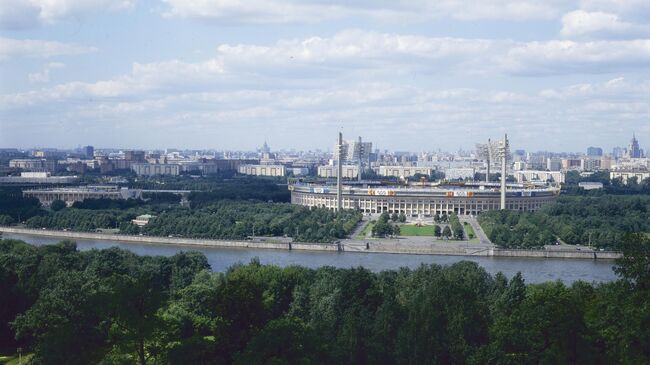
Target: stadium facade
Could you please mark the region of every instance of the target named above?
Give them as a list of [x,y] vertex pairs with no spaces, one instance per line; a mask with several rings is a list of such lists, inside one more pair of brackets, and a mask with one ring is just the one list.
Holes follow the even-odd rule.
[[[342,185],[342,209],[357,209],[365,213],[401,213],[413,217],[440,214],[477,215],[484,211],[501,209],[501,190],[499,184],[479,183],[436,185],[388,185],[375,183]],[[525,211],[535,211],[556,200],[560,192],[559,188],[548,185],[507,184],[505,209]],[[289,185],[291,203],[311,207],[321,207],[337,210],[337,186],[332,184],[295,182]]]

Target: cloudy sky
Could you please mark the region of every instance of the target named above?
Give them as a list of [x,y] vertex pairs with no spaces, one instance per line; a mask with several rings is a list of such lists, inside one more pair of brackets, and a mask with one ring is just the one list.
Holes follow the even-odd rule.
[[515,147],[531,150],[582,151],[590,144],[610,148],[627,144],[634,131],[644,147],[650,147],[650,0],[639,0],[257,0],[0,0],[0,147],[73,147],[90,144],[101,147],[252,149],[267,141],[272,148],[331,148],[339,128],[349,139],[360,135],[382,149],[421,151],[469,149],[477,142],[508,132]]

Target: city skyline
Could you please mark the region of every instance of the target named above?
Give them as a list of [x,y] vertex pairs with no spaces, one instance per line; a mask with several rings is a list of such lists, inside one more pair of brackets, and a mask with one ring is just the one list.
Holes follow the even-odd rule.
[[[136,150],[159,151],[182,151],[225,152],[229,151],[249,153],[254,152],[262,153],[275,152],[316,152],[336,154],[335,147],[329,146],[325,148],[314,147],[305,149],[299,149],[294,147],[282,148],[272,148],[265,139],[262,145],[248,149],[190,148],[179,146],[171,146],[150,148],[146,148],[135,146],[124,147],[83,145],[57,147],[51,146],[33,146],[27,147],[5,146],[0,146],[0,149],[11,149],[13,148],[25,151],[31,151],[48,150],[52,149],[62,151],[76,151],[89,155],[85,152],[88,148],[99,151],[104,150],[123,151]],[[616,151],[621,153],[622,158],[634,144],[636,149],[633,153],[643,153],[645,155],[647,150],[639,142],[634,133],[628,144],[624,144],[616,145],[610,149],[600,147],[602,146],[589,145],[583,151],[573,150],[562,151],[544,150],[529,150],[522,146],[516,146],[510,150],[515,152],[522,151],[535,154],[542,153],[578,155],[584,155],[589,157],[610,156],[616,157]],[[438,149],[424,150],[406,150],[382,148],[376,146],[372,148],[372,151],[399,153],[405,152],[417,154],[418,153],[448,153],[455,154],[461,152],[470,153],[474,152],[478,153],[476,149],[478,145],[466,149],[448,150]],[[590,153],[594,149],[599,150],[600,154],[595,155]],[[356,143],[356,140],[347,139],[345,143]],[[638,156],[630,155],[626,157],[642,157]],[[368,142],[372,145],[372,140]]]
[[537,2],[529,1],[443,2],[335,2],[276,0],[270,3],[238,3],[146,0],[26,1],[5,0],[0,9],[0,147],[65,147],[85,145],[154,149],[170,146],[198,149],[255,149],[265,141],[277,149],[330,149],[338,130],[353,139],[360,135],[384,149],[418,151],[472,149],[475,142],[508,133],[514,145],[532,151],[585,151],[588,146],[598,146],[609,152],[614,146],[626,147],[634,132],[645,150],[650,139],[650,74],[650,3],[639,1],[599,1]]

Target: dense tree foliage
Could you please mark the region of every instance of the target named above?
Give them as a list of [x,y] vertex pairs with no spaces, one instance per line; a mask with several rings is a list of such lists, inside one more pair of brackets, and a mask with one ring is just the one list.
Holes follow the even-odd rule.
[[[25,223],[29,228],[68,229],[78,231],[94,231],[98,229],[119,228],[122,234],[143,234],[155,236],[179,236],[191,238],[230,239],[243,239],[249,236],[289,236],[298,241],[309,242],[330,242],[336,239],[343,238],[351,232],[361,219],[361,214],[355,211],[348,210],[337,213],[323,208],[310,208],[288,204],[241,201],[221,201],[199,208],[183,208],[177,205],[164,205],[140,207],[122,210],[116,209],[87,209],[67,208],[48,215],[32,217]],[[155,216],[146,226],[139,228],[130,221],[140,214],[151,214]],[[91,206],[95,207],[95,201]]]
[[152,220],[141,231],[146,234],[159,236],[176,235],[199,238],[225,238],[240,239],[249,236],[290,236],[299,241],[314,242],[326,242],[345,237],[357,224],[361,218],[361,214],[355,211],[347,210],[336,213],[323,208],[310,209],[306,207],[287,204],[279,204],[233,201],[222,201],[197,209],[179,209],[163,212]]
[[603,196],[560,196],[555,204],[549,205],[534,213],[515,211],[494,211],[482,213],[478,219],[487,235],[495,244],[507,247],[538,247],[555,242],[558,237],[564,242],[571,244],[580,244],[587,245],[590,241],[592,246],[609,249],[620,250],[625,233],[650,232],[650,196],[639,195],[633,196],[623,196],[605,195]]
[[456,214],[452,214],[449,218],[449,224],[451,228],[451,230],[453,234],[453,238],[457,240],[463,240],[465,237],[464,229],[457,215]]
[[64,201],[60,200],[54,200],[50,205],[50,209],[53,211],[58,211],[65,208],[66,207],[66,203]]
[[[569,171],[566,175],[565,182],[562,186],[563,194],[574,195],[600,196],[607,195],[629,195],[650,194],[650,178],[639,182],[636,178],[632,178],[627,181],[627,185],[622,183],[621,179],[610,179],[608,170],[602,170],[587,176],[582,177],[578,171]],[[579,187],[579,182],[599,182],[603,184],[603,189],[585,190]]]
[[189,197],[192,206],[203,206],[219,200],[255,200],[279,202],[290,202],[290,193],[287,188],[285,179],[276,178],[242,177],[226,178],[219,176],[207,176],[194,178],[182,177],[139,177],[129,182],[129,187],[144,189],[189,190],[194,191]]
[[42,211],[40,202],[35,198],[24,198],[22,192],[19,188],[0,188],[0,216],[7,216],[11,218],[11,222],[21,222],[37,215],[45,214],[45,211]]
[[[387,212],[383,212],[374,224],[372,228],[372,237],[384,237],[394,235],[399,235],[400,229],[398,225],[391,223],[391,216]],[[399,220],[399,216],[397,214],[393,214],[394,218],[392,222],[395,222]]]
[[451,266],[423,265],[419,268],[374,273],[362,268],[341,269],[264,266],[257,261],[233,267],[225,273],[210,273],[204,255],[197,253],[180,253],[170,257],[141,257],[116,248],[78,252],[70,241],[51,246],[35,247],[13,240],[0,241],[0,275],[3,295],[0,310],[0,342],[7,351],[19,346],[35,353],[34,364],[188,364],[567,364],[647,363],[650,359],[650,315],[648,277],[647,237],[631,237],[644,248],[618,263],[624,277],[618,281],[599,285],[578,282],[568,287],[558,281],[527,286],[519,274],[508,280],[501,274],[491,276],[473,262],[461,262]]

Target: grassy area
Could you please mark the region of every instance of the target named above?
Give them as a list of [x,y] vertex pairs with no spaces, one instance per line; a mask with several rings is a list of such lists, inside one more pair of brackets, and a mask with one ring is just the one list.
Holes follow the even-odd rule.
[[[0,355],[0,364],[11,365],[18,365],[21,363],[17,354],[15,355],[8,356],[2,355]],[[22,358],[22,364],[25,364],[29,362],[29,361],[33,356],[33,354],[23,354]]]
[[432,225],[419,226],[413,225],[400,225],[400,236],[434,236],[434,226]]
[[475,238],[477,237],[475,232],[471,224],[463,224],[463,227],[465,231],[466,237],[470,238],[471,237]]
[[360,240],[365,239],[366,239],[367,235],[371,232],[374,225],[374,223],[373,222],[369,222],[364,228],[355,238]]

